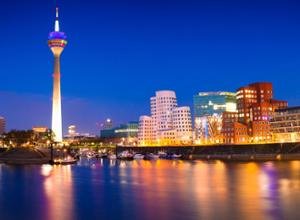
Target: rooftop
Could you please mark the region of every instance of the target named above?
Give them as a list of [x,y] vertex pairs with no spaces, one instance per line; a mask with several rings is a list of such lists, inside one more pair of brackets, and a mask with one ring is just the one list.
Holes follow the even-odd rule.
[[215,92],[199,92],[198,95],[201,96],[227,96],[225,95],[230,96],[236,96],[236,93],[232,92],[221,91],[217,91]]
[[277,109],[276,112],[284,112],[296,110],[300,110],[300,106],[292,106],[294,107],[290,107],[282,109]]

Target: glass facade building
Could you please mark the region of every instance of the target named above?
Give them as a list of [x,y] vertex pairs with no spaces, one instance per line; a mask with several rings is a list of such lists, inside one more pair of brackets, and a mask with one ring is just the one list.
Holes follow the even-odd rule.
[[100,137],[103,138],[118,138],[137,137],[138,129],[138,122],[129,122],[126,124],[121,124],[120,126],[113,128],[106,128],[100,131]]
[[198,117],[209,116],[215,114],[221,114],[226,111],[229,112],[235,112],[236,110],[236,93],[228,92],[201,92],[196,95],[195,94],[193,98],[194,112],[194,117]]

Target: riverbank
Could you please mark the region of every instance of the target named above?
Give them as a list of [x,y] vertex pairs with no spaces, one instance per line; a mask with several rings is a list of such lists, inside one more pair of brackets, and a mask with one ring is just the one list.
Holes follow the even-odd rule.
[[196,160],[213,160],[232,161],[262,161],[260,162],[269,161],[285,161],[300,160],[300,155],[299,153],[297,154],[259,154],[245,155],[241,154],[223,155],[190,155],[189,159]]
[[162,151],[169,153],[181,154],[184,159],[214,160],[235,161],[263,161],[286,160],[300,160],[300,143],[273,143],[271,144],[259,144],[237,145],[212,145],[190,146],[172,146],[150,147],[139,147],[117,146],[116,151],[117,154],[125,150],[133,151],[137,153],[145,154],[152,153],[156,153]]
[[1,153],[0,154],[0,163],[3,163],[17,165],[22,165],[41,164],[45,164],[49,163],[50,157],[49,155],[42,152],[36,149],[32,148],[25,148],[19,147],[21,148],[13,148]]

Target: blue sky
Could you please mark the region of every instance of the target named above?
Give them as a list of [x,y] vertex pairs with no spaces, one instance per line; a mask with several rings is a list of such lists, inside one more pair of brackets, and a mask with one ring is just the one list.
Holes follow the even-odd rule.
[[[117,123],[125,122],[129,120],[138,120],[139,115],[149,113],[149,99],[156,90],[165,89],[176,90],[179,105],[192,105],[192,96],[199,91],[213,91],[220,90],[235,91],[236,88],[255,81],[271,81],[274,85],[275,98],[288,100],[290,105],[300,105],[299,73],[300,69],[300,4],[295,1],[263,0],[255,1],[200,1],[127,1],[123,0],[97,1],[64,0],[58,2],[60,9],[61,29],[67,33],[69,43],[64,51],[61,62],[64,130],[69,124],[76,124],[80,132],[97,132],[96,123],[110,117]],[[8,129],[16,128],[21,129],[30,128],[35,125],[50,125],[51,117],[52,67],[52,56],[47,46],[47,35],[53,28],[55,8],[55,1],[22,0],[11,0],[2,3],[0,18],[1,32],[0,75],[1,79],[0,90],[0,114],[7,118]]]

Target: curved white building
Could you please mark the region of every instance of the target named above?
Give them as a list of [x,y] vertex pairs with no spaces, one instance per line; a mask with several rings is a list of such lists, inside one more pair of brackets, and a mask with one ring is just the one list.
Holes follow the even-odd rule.
[[138,135],[138,141],[139,145],[143,146],[152,145],[154,144],[155,134],[152,132],[154,132],[153,127],[153,121],[152,117],[148,116],[140,116],[139,120]]
[[192,123],[190,107],[186,106],[182,107],[178,107],[174,108],[172,112],[173,124],[173,129],[175,129],[177,133],[177,140],[180,141],[181,144],[191,144],[192,142],[192,137],[193,133],[192,132]]
[[151,116],[140,116],[138,139],[139,138],[139,146],[156,145],[167,145],[186,144],[191,143],[192,137],[192,126],[190,108],[188,107],[177,107],[177,100],[176,95],[174,91],[167,90],[157,91],[155,96],[150,98],[151,108]]
[[153,118],[156,130],[166,130],[171,129],[173,128],[172,119],[172,112],[173,108],[177,107],[177,102],[176,95],[174,91],[165,90],[163,91],[157,91],[155,97],[151,97],[151,117]]

